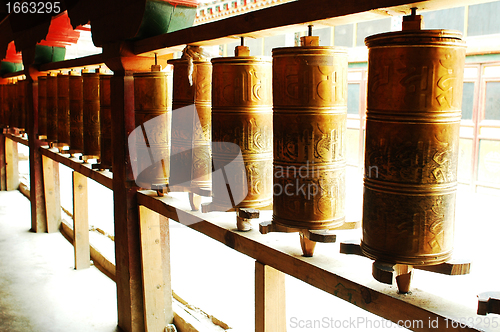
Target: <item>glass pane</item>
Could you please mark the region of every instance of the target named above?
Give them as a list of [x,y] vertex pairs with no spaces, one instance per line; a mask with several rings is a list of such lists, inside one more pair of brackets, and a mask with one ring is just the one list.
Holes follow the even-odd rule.
[[472,82],[464,82],[463,85],[463,89],[462,110],[462,119],[467,120],[472,120],[473,111],[474,93],[474,85],[476,85]]
[[495,2],[487,3],[477,5],[473,5],[469,6],[468,15],[468,36],[474,36],[500,33],[500,21],[498,18],[498,13],[500,13],[500,2],[499,1]]
[[358,23],[357,27],[356,46],[365,46],[364,41],[365,37],[380,33],[387,32],[391,31],[391,18],[386,18],[388,19],[383,19],[365,22]]
[[321,29],[317,29],[313,30],[313,35],[318,36],[319,36],[320,47],[321,46],[334,46],[332,45],[331,44],[331,33],[332,29],[330,28],[325,28]]
[[478,176],[477,180],[483,182],[487,183],[494,186],[500,186],[500,141],[486,140],[480,140],[479,153],[479,159]]
[[462,32],[464,31],[464,23],[465,7],[460,7],[456,8],[446,9],[440,10],[427,12],[420,14],[423,16],[425,28],[428,29],[449,29],[458,30]]
[[[274,35],[276,36],[265,37],[264,42],[264,55],[267,56],[272,56],[272,49],[275,48],[282,47],[286,46],[286,39],[285,35]],[[261,41],[261,39],[258,40]]]
[[359,110],[360,88],[360,84],[358,83],[352,83],[348,84],[348,94],[347,109],[347,113],[350,114],[354,114],[359,115]]
[[459,142],[459,147],[458,170],[458,181],[462,183],[470,183],[472,168],[471,170],[472,149],[472,145],[473,141],[470,139],[465,139],[461,138]]
[[485,111],[485,120],[500,120],[500,82],[488,82],[486,85],[486,90]]
[[349,25],[336,26],[334,29],[334,42],[335,46],[353,47],[353,24],[347,24]]

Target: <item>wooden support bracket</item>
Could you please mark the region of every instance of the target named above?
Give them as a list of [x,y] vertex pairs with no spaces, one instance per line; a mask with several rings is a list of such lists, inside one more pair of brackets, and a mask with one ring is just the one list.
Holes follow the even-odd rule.
[[59,163],[47,157],[42,155],[43,179],[44,184],[45,200],[46,209],[47,231],[48,233],[57,232],[59,229],[61,221],[60,187],[59,172]]
[[5,142],[5,159],[6,171],[5,169],[6,175],[6,190],[9,191],[18,189],[20,181],[19,177],[18,160],[18,150],[17,145],[18,143],[6,137]]
[[478,306],[477,315],[485,315],[489,313],[500,314],[500,292],[485,292],[478,295]]

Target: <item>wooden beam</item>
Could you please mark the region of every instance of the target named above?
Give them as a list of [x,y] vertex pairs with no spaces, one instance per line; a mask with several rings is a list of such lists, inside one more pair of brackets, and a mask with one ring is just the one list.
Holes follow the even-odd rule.
[[5,142],[5,152],[6,174],[6,190],[10,191],[13,190],[17,190],[19,186],[20,181],[19,177],[18,160],[18,150],[17,145],[18,143],[6,137]]
[[84,269],[90,267],[90,256],[89,233],[88,210],[88,192],[87,177],[73,170],[73,230],[75,261],[75,269]]
[[170,248],[168,219],[143,206],[139,206],[140,223],[141,231],[141,247],[144,295],[144,308],[145,330],[148,332],[163,332],[166,326],[173,323],[172,292],[171,286],[170,263]]
[[46,156],[42,156],[44,190],[45,194],[45,203],[47,226],[47,232],[50,233],[57,232],[59,229],[61,221],[60,187],[59,172],[59,164]]
[[46,146],[40,148],[40,153],[45,156],[51,159],[72,169],[110,189],[114,188],[113,187],[113,173],[106,171],[97,171],[91,169],[91,164],[84,163],[80,160],[60,153],[56,151],[51,150]]
[[269,266],[256,261],[255,264],[255,332],[286,332],[286,317],[285,294],[285,274]]

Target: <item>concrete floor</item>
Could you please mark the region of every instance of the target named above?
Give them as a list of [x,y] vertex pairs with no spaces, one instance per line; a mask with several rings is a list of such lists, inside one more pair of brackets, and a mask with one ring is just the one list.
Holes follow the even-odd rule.
[[14,332],[19,331],[53,332],[62,331],[82,332],[97,331],[108,332],[117,331],[116,294],[116,287],[113,281],[108,278],[94,267],[84,270],[74,271],[73,246],[59,233],[49,234],[45,233],[39,234],[30,232],[30,210],[29,201],[18,191],[1,192],[0,197],[0,331]]

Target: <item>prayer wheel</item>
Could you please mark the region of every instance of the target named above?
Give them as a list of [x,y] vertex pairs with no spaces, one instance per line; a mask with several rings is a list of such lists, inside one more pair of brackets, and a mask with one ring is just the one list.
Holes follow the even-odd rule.
[[444,262],[451,256],[453,243],[455,199],[457,184],[457,169],[465,48],[460,32],[449,30],[420,30],[419,16],[406,16],[403,25],[403,31],[378,34],[364,39],[369,51],[366,126],[362,251],[368,257],[383,262],[410,265],[432,265]]
[[17,90],[17,84],[13,82],[12,84],[8,85],[9,90],[8,103],[9,101],[10,122],[10,126],[14,128],[20,128],[20,120],[18,108],[17,95],[18,91]]
[[171,118],[172,114],[171,107],[171,95],[169,86],[172,78],[170,72],[162,72],[160,65],[153,65],[150,72],[134,73],[134,87],[135,119],[136,127],[142,128],[143,137],[136,142],[137,164],[137,168],[142,170],[136,178],[136,184],[141,187],[145,188],[160,189],[168,187],[170,171],[170,158]]
[[39,76],[38,79],[38,135],[40,139],[45,139],[47,136],[47,107],[46,103],[47,81],[47,76]]
[[69,147],[70,141],[70,101],[69,84],[69,80],[70,76],[62,73],[57,74],[57,107],[58,129],[58,143],[60,146],[64,145]]
[[[345,223],[346,129],[347,107],[347,51],[342,48],[319,46],[319,36],[307,36],[302,38],[300,47],[273,48],[273,90],[274,112],[273,122],[274,138],[273,191],[274,195],[273,210],[273,223],[290,229],[309,230],[331,230],[341,226]],[[305,250],[304,255],[313,255]]]
[[194,191],[199,188],[209,190],[211,189],[212,183],[211,175],[212,171],[211,144],[211,123],[212,111],[211,106],[212,94],[212,65],[209,60],[203,59],[193,61],[194,69],[193,68],[194,103],[196,112],[194,118],[192,160],[191,176],[192,178],[191,187]]
[[26,86],[26,80],[18,80],[16,84],[17,96],[16,94],[17,110],[18,114],[17,116],[18,121],[18,125],[17,127],[22,130],[27,130],[27,123],[26,100],[26,92],[25,94]]
[[101,73],[99,86],[100,92],[100,120],[101,142],[100,144],[101,150],[100,168],[104,169],[111,168],[113,155],[112,144],[112,130],[111,126],[112,122],[111,111],[111,81],[112,75],[102,74]]
[[84,147],[84,138],[83,115],[83,77],[76,71],[71,70],[69,78],[69,90],[70,124],[70,149],[72,153],[83,153]]
[[51,73],[47,75],[46,86],[46,111],[47,119],[46,123],[47,129],[47,140],[50,142],[57,142],[58,138],[58,110],[57,101],[58,103],[57,94],[57,76]]
[[169,64],[173,65],[173,88],[172,111],[171,146],[170,171],[170,185],[182,184],[186,188],[190,187],[192,167],[193,127],[195,110],[194,105],[194,86],[190,84],[189,77],[189,61],[185,59],[168,60]]
[[84,70],[82,74],[83,82],[83,123],[84,141],[83,158],[84,160],[93,159],[100,159],[100,110],[99,83],[99,72],[92,73]]
[[4,84],[0,84],[0,126],[3,128],[7,126],[7,123],[5,114],[6,114],[4,106],[5,95],[4,92],[5,86]]
[[[268,207],[272,204],[272,143],[273,139],[272,124],[272,63],[269,57],[250,56],[249,48],[245,46],[238,46],[235,51],[236,57],[212,58],[213,72],[212,109],[212,154],[214,171],[212,184],[213,200],[209,210],[218,210],[225,211],[237,208],[252,208],[256,209]],[[235,158],[241,152],[242,159]],[[223,177],[216,175],[222,171]]]

